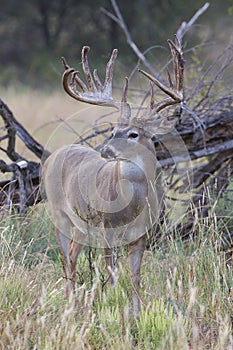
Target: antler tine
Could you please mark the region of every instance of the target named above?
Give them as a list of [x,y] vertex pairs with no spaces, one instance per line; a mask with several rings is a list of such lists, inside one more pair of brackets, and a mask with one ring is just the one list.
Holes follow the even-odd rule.
[[153,110],[154,108],[155,103],[154,102],[154,87],[152,82],[150,82],[150,86],[151,90],[150,95],[151,95],[150,104],[150,109]]
[[148,73],[143,70],[139,69],[139,72],[146,76],[149,79],[159,87],[162,91],[168,95],[173,99],[176,100],[177,98],[177,92],[172,90],[170,87],[168,87],[153,76],[152,75]]
[[76,99],[80,100],[80,98],[78,98],[78,93],[75,86],[75,82],[77,82],[80,87],[81,87],[82,91],[87,91],[87,88],[84,82],[77,76],[78,72],[73,68],[70,67],[64,57],[62,57],[62,62],[66,70],[65,71],[63,74],[62,83],[63,81],[63,87],[66,92],[72,97]]
[[71,69],[64,58],[61,59],[65,68],[65,72],[63,74],[63,86],[65,91],[72,97],[82,102],[85,102],[90,104],[106,106],[114,107],[119,109],[121,104],[119,101],[113,99],[112,94],[112,88],[113,68],[115,60],[117,56],[117,49],[113,50],[110,60],[107,64],[105,82],[103,86],[97,74],[97,70],[95,69],[92,76],[89,66],[88,61],[88,53],[91,49],[87,46],[84,46],[82,50],[82,65],[87,84],[84,83],[82,79],[78,75],[79,72],[72,68]]
[[64,67],[66,70],[70,68],[65,58],[64,57],[60,58],[62,59],[62,63]]
[[126,77],[125,80],[125,84],[123,90],[122,98],[121,102],[123,103],[127,103],[127,98],[128,86],[129,80],[128,82],[128,77]]
[[175,87],[172,81],[169,71],[168,74],[169,87],[161,82],[156,78],[143,70],[139,69],[139,71],[154,83],[162,91],[169,96],[162,101],[154,105],[153,109],[151,109],[151,113],[155,113],[160,111],[168,106],[172,105],[177,104],[183,101],[183,86],[184,64],[183,53],[181,45],[176,37],[176,44],[169,40],[168,42],[171,52],[173,59],[173,66],[175,78]]
[[99,89],[103,89],[103,86],[97,73],[97,69],[94,69],[93,73],[94,79],[98,90]]
[[81,89],[83,93],[86,92],[88,92],[88,89],[86,85],[78,75],[78,73],[79,72],[75,71],[71,74],[71,81],[70,85],[72,89],[75,93],[76,95],[78,92],[76,88],[76,85],[78,85]]
[[106,66],[106,73],[104,87],[105,89],[109,89],[109,87],[112,91],[112,84],[113,74],[114,64],[118,54],[118,50],[116,49],[115,48],[112,52],[112,54]]
[[128,83],[128,77],[126,77],[125,80],[125,84],[123,90],[122,98],[121,103],[121,113],[119,118],[118,121],[119,124],[128,124],[130,119],[131,114],[131,110],[130,106],[127,102]]
[[184,71],[184,67],[183,50],[180,42],[177,37],[176,35],[175,37],[175,43],[173,43],[169,38],[167,41],[169,45],[172,54],[173,60],[173,65],[174,69],[175,81],[176,90],[178,91],[182,91],[183,89],[183,81]]
[[91,74],[89,67],[88,58],[88,54],[90,50],[90,47],[88,46],[84,46],[82,50],[82,61],[83,71],[85,75],[85,77],[87,81],[89,89],[93,92],[97,91],[96,87]]

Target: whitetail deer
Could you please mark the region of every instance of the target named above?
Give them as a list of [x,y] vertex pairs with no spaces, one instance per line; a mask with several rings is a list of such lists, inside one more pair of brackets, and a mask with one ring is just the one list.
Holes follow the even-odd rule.
[[[112,87],[113,67],[117,54],[117,49],[113,50],[112,55],[107,65],[104,85],[102,85],[96,71],[91,75],[87,58],[89,47],[85,46],[82,51],[82,64],[87,84],[82,81],[75,70],[69,67],[63,58],[65,69],[63,76],[63,85],[66,92],[71,96],[79,101],[97,105],[114,107],[120,110],[120,115],[117,126],[113,129],[113,136],[102,148],[100,152],[88,147],[77,144],[66,146],[54,152],[45,162],[43,172],[43,178],[48,201],[51,211],[63,257],[64,270],[66,281],[66,295],[75,290],[75,269],[77,258],[83,246],[88,244],[102,246],[105,250],[106,265],[111,273],[114,269],[111,252],[114,246],[127,245],[130,273],[132,278],[134,315],[138,315],[140,310],[139,286],[140,282],[140,266],[146,242],[146,233],[159,219],[163,198],[160,167],[156,157],[153,139],[157,131],[170,123],[162,118],[158,118],[158,112],[168,106],[182,102],[183,96],[183,68],[184,64],[182,49],[179,42],[174,43],[168,40],[173,58],[175,86],[169,74],[169,88],[148,73],[140,71],[169,96],[159,103],[154,103],[153,93],[151,93],[151,101],[145,113],[140,117],[136,117],[130,120],[131,113],[129,105],[126,100],[128,82],[126,82],[121,103],[112,98]],[[112,284],[114,280],[112,272],[111,276]]]

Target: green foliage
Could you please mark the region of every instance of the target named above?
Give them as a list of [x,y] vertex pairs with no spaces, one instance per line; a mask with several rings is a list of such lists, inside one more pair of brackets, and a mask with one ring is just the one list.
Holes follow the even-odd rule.
[[169,332],[173,324],[174,324],[178,321],[173,309],[170,304],[166,305],[162,299],[159,299],[148,305],[146,309],[142,310],[140,317],[137,323],[138,331],[137,337],[140,344],[143,344],[143,348],[150,349],[154,349],[158,346],[161,341]]
[[230,6],[228,9],[228,13],[231,17],[233,14],[233,6]]

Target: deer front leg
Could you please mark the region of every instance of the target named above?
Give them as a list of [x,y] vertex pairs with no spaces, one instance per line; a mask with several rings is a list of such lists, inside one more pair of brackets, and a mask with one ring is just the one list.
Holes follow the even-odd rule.
[[72,225],[68,217],[63,213],[57,211],[53,213],[56,229],[56,234],[59,244],[62,255],[62,259],[63,267],[65,282],[65,291],[64,296],[67,300],[71,292],[75,292],[75,267],[77,259],[78,253],[80,252],[81,248],[76,240],[72,240],[71,236],[72,232]]
[[62,256],[63,269],[65,277],[65,291],[64,296],[66,300],[69,296],[71,292],[76,293],[76,266],[77,258],[83,247],[83,245],[79,243],[75,237],[71,240],[69,236],[59,229],[56,229],[57,238],[59,242],[61,250]]
[[132,291],[133,300],[134,316],[138,318],[140,311],[140,298],[139,294],[140,282],[140,273],[141,263],[146,243],[146,236],[144,236],[135,242],[131,243],[128,247],[128,256],[130,272],[132,282],[133,286],[133,293]]

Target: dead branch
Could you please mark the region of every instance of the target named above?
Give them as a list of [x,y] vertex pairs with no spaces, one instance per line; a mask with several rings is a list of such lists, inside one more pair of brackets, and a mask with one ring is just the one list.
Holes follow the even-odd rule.
[[40,159],[48,157],[50,153],[31,136],[28,132],[17,120],[14,116],[12,112],[6,104],[0,99],[0,114],[2,117],[5,124],[5,127],[7,131],[7,136],[9,140],[8,145],[6,152],[8,156],[11,160],[15,161],[19,159],[24,159],[15,152],[15,134],[22,140],[29,150],[30,150]]
[[111,2],[115,15],[103,8],[101,8],[101,11],[110,18],[118,24],[123,31],[125,35],[126,39],[127,42],[133,51],[139,59],[144,65],[146,67],[147,67],[152,74],[158,78],[159,74],[153,67],[146,58],[145,56],[138,47],[132,39],[132,38],[127,26],[121,13],[118,5],[116,1],[115,0],[111,0]]
[[0,150],[6,154],[13,163],[8,164],[4,161],[0,159],[0,171],[3,173],[12,173],[11,178],[0,182],[0,204],[3,212],[10,210],[13,204],[22,216],[23,215],[25,208],[34,204],[41,200],[41,196],[39,190],[41,167],[39,162],[28,161],[15,150],[16,144],[16,136],[18,136],[24,143],[39,159],[43,161],[49,156],[50,152],[44,149],[44,147],[37,142],[17,120],[7,105],[0,99],[0,113],[5,125],[4,130],[6,130],[6,135],[1,138],[1,140],[8,140],[7,148],[0,147]]
[[191,28],[198,19],[208,8],[210,4],[207,2],[198,10],[197,11],[193,16],[188,22],[184,21],[178,29],[176,33],[176,35],[179,41],[182,42],[184,36]]
[[[159,77],[161,75],[154,68],[146,58],[144,53],[139,49],[137,45],[133,40],[121,12],[117,3],[118,2],[114,0],[110,0],[114,11],[114,14],[102,7],[101,6],[101,11],[108,17],[112,20],[117,23],[122,30],[125,36],[127,42],[140,61],[155,77]],[[182,43],[183,36],[187,33],[198,19],[209,7],[209,3],[208,2],[198,10],[188,22],[183,21],[176,34],[178,40]],[[145,53],[148,51],[146,49]]]

